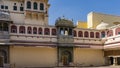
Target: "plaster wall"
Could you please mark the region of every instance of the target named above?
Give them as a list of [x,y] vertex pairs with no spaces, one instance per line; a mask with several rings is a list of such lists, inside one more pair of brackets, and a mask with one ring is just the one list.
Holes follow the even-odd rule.
[[74,51],[74,63],[78,66],[98,66],[106,64],[104,63],[105,59],[104,58],[104,54],[102,50],[94,49],[86,49],[88,48],[84,49],[80,48],[75,48]]
[[14,46],[10,47],[10,63],[16,67],[16,68],[31,67],[51,67],[56,65],[57,59],[57,53],[56,55],[57,51],[56,48],[44,47],[27,47],[17,46]]
[[100,13],[92,12],[88,14],[87,18],[88,28],[96,28],[96,26],[102,22],[102,21],[109,24],[109,27],[115,25],[114,22],[120,22],[120,16],[118,16],[106,14]]

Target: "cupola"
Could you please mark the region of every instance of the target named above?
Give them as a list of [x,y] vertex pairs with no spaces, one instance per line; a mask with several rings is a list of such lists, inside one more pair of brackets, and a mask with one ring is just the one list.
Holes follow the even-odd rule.
[[55,26],[58,27],[74,27],[73,21],[63,18],[58,18],[55,23]]
[[101,23],[97,25],[96,29],[103,30],[103,29],[107,29],[109,26],[109,24],[102,21]]

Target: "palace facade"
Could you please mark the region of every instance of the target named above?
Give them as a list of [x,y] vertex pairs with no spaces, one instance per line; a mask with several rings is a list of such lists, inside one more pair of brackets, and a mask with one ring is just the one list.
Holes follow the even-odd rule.
[[73,66],[77,67],[82,66],[94,66],[115,65],[120,65],[120,16],[117,16],[99,13],[93,12],[89,13],[87,17],[87,22],[83,22],[79,21],[78,20],[77,25],[74,25],[74,22],[65,18],[57,18],[54,26],[50,26],[48,22],[48,18],[49,18],[48,12],[50,5],[49,3],[48,5],[48,0],[0,0],[0,68],[4,67],[5,68],[27,68],[44,67],[48,67]]

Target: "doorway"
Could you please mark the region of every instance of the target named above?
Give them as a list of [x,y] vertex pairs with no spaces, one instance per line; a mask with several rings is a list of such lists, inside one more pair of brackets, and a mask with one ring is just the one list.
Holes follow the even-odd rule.
[[58,47],[58,66],[70,66],[70,65],[73,61],[73,47]]
[[71,58],[72,59],[71,53],[70,52],[66,50],[67,51],[62,52],[62,57],[61,55],[62,62],[64,66],[69,66],[70,62],[72,62]]
[[117,64],[120,65],[120,57],[118,57],[117,60]]
[[0,67],[3,67],[4,61],[4,60],[3,56],[0,56]]
[[110,65],[113,65],[113,57],[109,57],[110,59]]

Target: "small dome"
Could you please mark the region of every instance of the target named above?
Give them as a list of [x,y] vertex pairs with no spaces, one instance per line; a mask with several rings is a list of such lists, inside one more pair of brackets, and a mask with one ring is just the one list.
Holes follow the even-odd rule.
[[109,24],[104,22],[102,22],[98,25],[97,25],[96,29],[102,30],[103,29],[107,29],[109,26]]
[[60,18],[56,20],[55,25],[57,27],[74,27],[73,21],[65,19],[62,19]]

